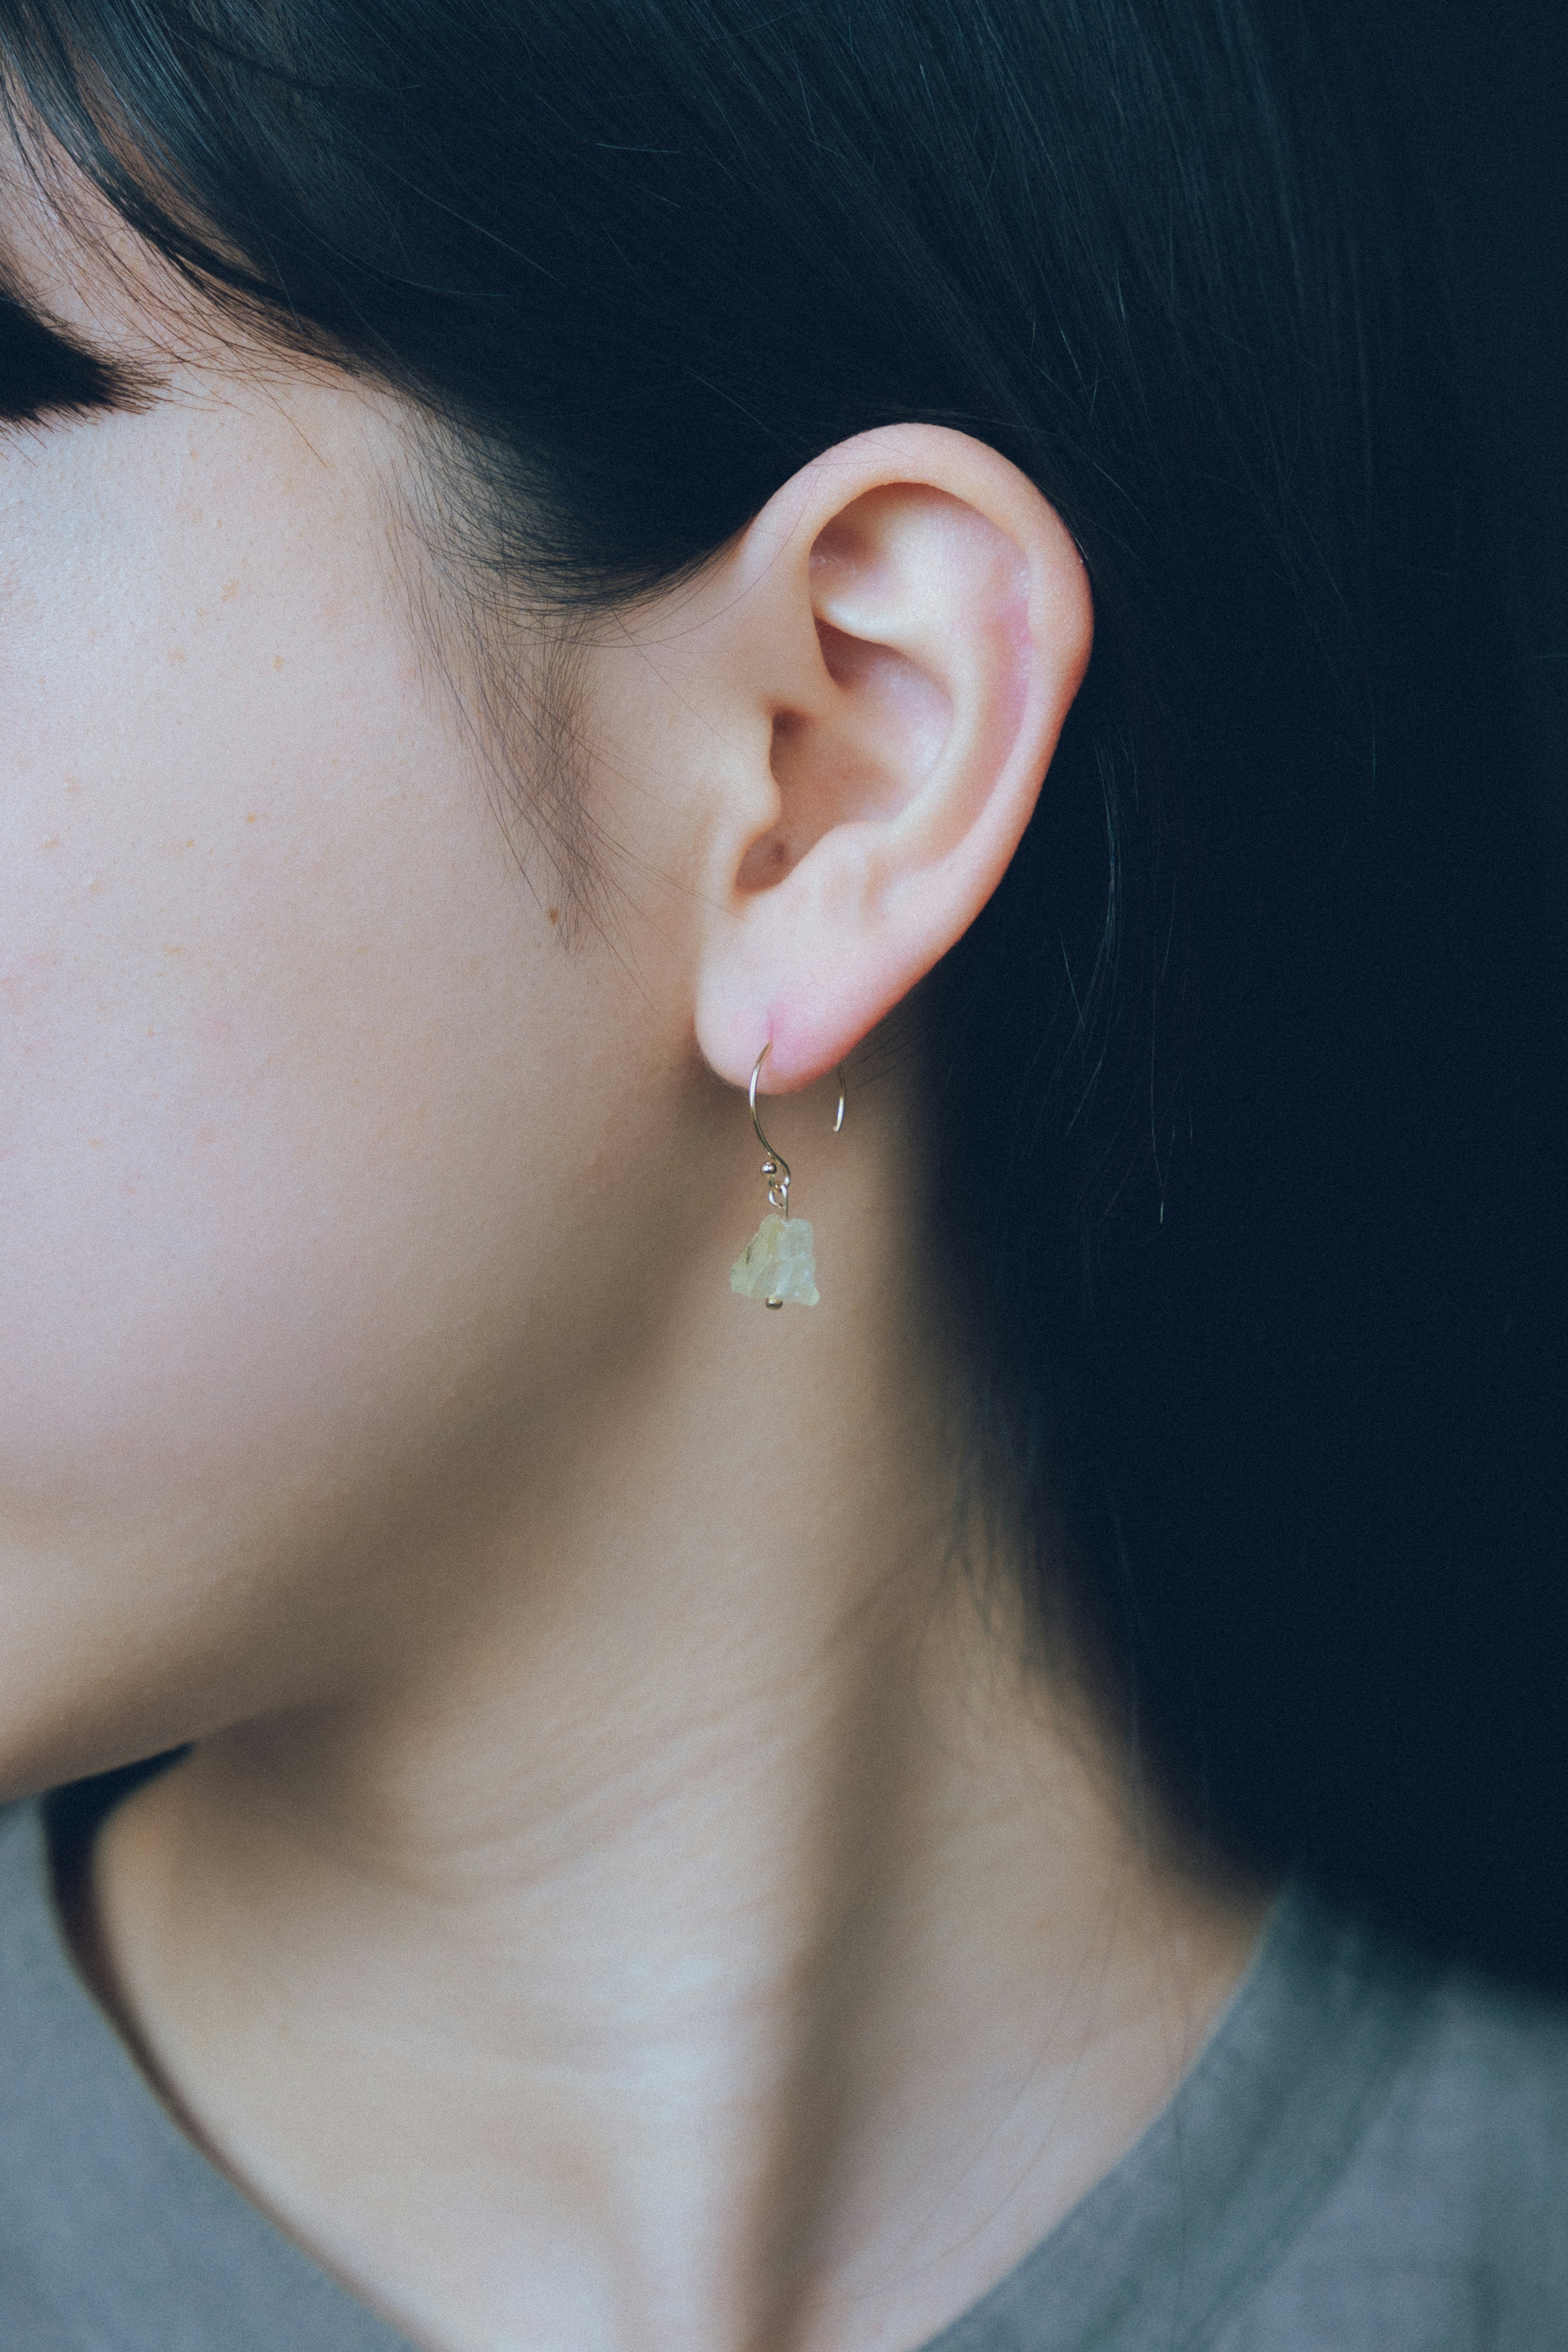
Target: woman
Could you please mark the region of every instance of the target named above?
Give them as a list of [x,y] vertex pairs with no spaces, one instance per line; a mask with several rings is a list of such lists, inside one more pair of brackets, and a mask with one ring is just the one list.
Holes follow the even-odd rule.
[[1568,2033],[1561,2016],[1439,1969],[1282,1874],[1253,1822],[1207,1809],[1187,1669],[1255,1589],[1289,1592],[1303,1682],[1415,1565],[1437,1595],[1468,1561],[1561,1559],[1563,954],[1549,818],[1512,714],[1503,593],[1445,252],[1398,47],[1375,17],[1305,0],[926,0],[783,12],[738,0],[18,0],[0,10],[5,72],[5,1400],[0,2338],[10,2347],[713,2348],[1541,2346],[1567,2316]]

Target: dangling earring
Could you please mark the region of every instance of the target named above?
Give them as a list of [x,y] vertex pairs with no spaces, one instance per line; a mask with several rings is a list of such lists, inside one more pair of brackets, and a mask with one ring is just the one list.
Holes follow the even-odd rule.
[[[812,1225],[807,1221],[789,1217],[791,1173],[787,1160],[770,1145],[761,1127],[757,1106],[758,1081],[771,1042],[764,1044],[751,1074],[748,1099],[753,1127],[766,1154],[761,1171],[768,1183],[768,1213],[730,1273],[730,1288],[744,1297],[762,1298],[768,1308],[779,1309],[787,1301],[806,1305],[821,1303],[815,1281]],[[845,1076],[841,1064],[838,1069],[839,1099],[831,1132],[841,1131],[846,1106]]]

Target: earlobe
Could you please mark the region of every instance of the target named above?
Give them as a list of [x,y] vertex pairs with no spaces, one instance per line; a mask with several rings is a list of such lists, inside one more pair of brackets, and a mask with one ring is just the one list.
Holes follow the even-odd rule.
[[1089,656],[1093,621],[1086,575],[1066,527],[1027,478],[991,449],[946,428],[907,426],[869,434],[828,454],[786,486],[734,551],[727,673],[742,693],[760,698],[747,738],[767,747],[768,776],[715,818],[713,884],[695,996],[698,1044],[719,1076],[742,1086],[766,1040],[769,1091],[806,1085],[841,1059],[962,935],[995,888],[1025,828]]

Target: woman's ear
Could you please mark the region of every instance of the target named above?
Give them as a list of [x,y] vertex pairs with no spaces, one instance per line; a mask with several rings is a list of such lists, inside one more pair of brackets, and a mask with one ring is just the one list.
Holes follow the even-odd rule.
[[843,1057],[962,935],[996,887],[1027,824],[1091,652],[1093,612],[1082,562],[1061,519],[1017,467],[968,436],[936,426],[894,426],[841,444],[792,478],[729,551],[717,583],[727,740],[756,773],[726,763],[727,785],[710,799],[695,1012],[699,1046],[718,1076],[743,1085],[767,1042],[766,1091],[806,1085]]

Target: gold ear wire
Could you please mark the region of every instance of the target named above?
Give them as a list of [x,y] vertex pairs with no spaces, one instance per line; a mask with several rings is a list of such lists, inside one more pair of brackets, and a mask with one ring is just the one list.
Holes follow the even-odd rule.
[[[757,1097],[759,1075],[771,1044],[768,1039],[757,1055],[748,1087],[748,1106],[755,1133],[766,1154],[761,1171],[768,1183],[768,1201],[770,1213],[731,1273],[731,1288],[749,1297],[762,1296],[768,1308],[781,1309],[787,1297],[801,1304],[817,1304],[811,1227],[802,1220],[790,1231],[789,1192],[792,1178],[789,1163],[767,1138],[758,1115]],[[842,1064],[838,1066],[838,1103],[831,1130],[836,1136],[842,1129],[848,1095]],[[773,1289],[774,1277],[779,1277],[781,1287]]]
[[[761,1171],[768,1181],[768,1198],[770,1208],[789,1218],[789,1193],[792,1177],[789,1164],[769,1142],[762,1128],[757,1107],[757,1093],[760,1071],[770,1046],[770,1040],[765,1043],[758,1056],[751,1075],[748,1090],[748,1103],[754,1130],[766,1154]],[[783,1304],[770,1299],[767,1303],[770,1306]]]

